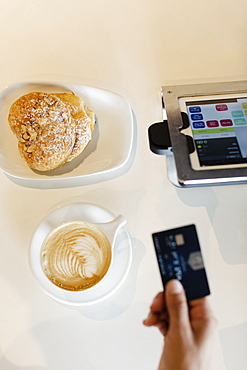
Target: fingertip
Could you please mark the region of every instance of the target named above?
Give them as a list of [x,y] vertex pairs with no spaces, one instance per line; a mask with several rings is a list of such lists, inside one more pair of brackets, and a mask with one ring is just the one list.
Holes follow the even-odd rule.
[[148,326],[149,326],[148,320],[146,319],[143,320],[143,325]]
[[143,325],[147,327],[153,326],[154,325],[154,321],[153,323],[149,318],[147,318],[143,320]]
[[150,307],[150,310],[154,312],[158,312],[161,311],[164,305],[164,292],[159,292],[154,299]]
[[152,325],[153,318],[152,320],[152,318],[153,316],[151,312],[149,312],[148,316],[143,320],[143,324],[146,326],[148,326]]
[[180,281],[176,279],[169,280],[166,286],[166,292],[170,294],[179,294],[183,292],[184,292],[184,290],[183,286]]

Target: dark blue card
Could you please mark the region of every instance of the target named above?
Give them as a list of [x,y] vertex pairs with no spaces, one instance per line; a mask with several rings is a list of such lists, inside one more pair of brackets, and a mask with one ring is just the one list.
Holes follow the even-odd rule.
[[200,247],[195,225],[190,225],[182,227],[152,234],[154,244],[164,289],[167,282],[172,279],[177,279],[182,282],[188,301],[198,299],[206,296],[210,294],[210,291],[204,266]]

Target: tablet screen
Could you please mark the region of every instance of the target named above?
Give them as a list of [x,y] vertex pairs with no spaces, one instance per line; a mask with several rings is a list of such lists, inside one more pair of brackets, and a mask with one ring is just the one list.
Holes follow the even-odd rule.
[[232,96],[228,98],[220,96],[189,98],[182,98],[180,104],[181,110],[186,112],[188,116],[191,130],[195,145],[198,163],[196,165],[192,155],[192,167],[201,167],[216,166],[219,168],[242,166],[247,166],[247,94],[244,96]]

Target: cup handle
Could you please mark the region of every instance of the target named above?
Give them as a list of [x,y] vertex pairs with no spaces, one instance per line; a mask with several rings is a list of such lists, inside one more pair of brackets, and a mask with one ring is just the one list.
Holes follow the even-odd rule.
[[114,247],[115,241],[118,230],[124,225],[125,225],[127,221],[126,220],[123,215],[119,215],[116,217],[111,221],[104,223],[95,223],[95,225],[101,229],[104,232],[112,246],[113,249]]

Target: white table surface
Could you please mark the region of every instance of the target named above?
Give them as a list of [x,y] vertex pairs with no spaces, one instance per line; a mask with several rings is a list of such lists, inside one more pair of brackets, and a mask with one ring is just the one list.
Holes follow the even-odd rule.
[[[38,80],[75,83],[106,89],[122,95],[129,101],[135,115],[137,132],[133,163],[121,174],[70,186],[44,189],[17,182],[0,172],[0,220],[1,242],[0,275],[0,370],[26,369],[79,370],[156,370],[162,346],[162,338],[157,330],[142,325],[152,299],[162,287],[151,237],[152,232],[193,223],[197,226],[212,293],[210,299],[219,323],[219,333],[213,356],[212,370],[245,370],[247,361],[247,227],[247,185],[223,186],[192,189],[180,189],[173,186],[167,178],[165,158],[151,153],[148,146],[147,129],[154,122],[162,119],[160,87],[167,83],[188,83],[239,80],[247,78],[247,64],[246,43],[247,25],[246,18],[247,8],[245,0],[185,1],[98,0],[94,1],[72,0],[0,0],[0,90],[14,83]],[[28,261],[29,242],[34,229],[51,207],[70,198],[76,198],[108,208],[115,214],[121,213],[127,218],[127,226],[133,241],[133,263],[129,276],[120,290],[104,302],[83,309],[75,309],[61,305],[46,295],[38,286],[31,273]]]

